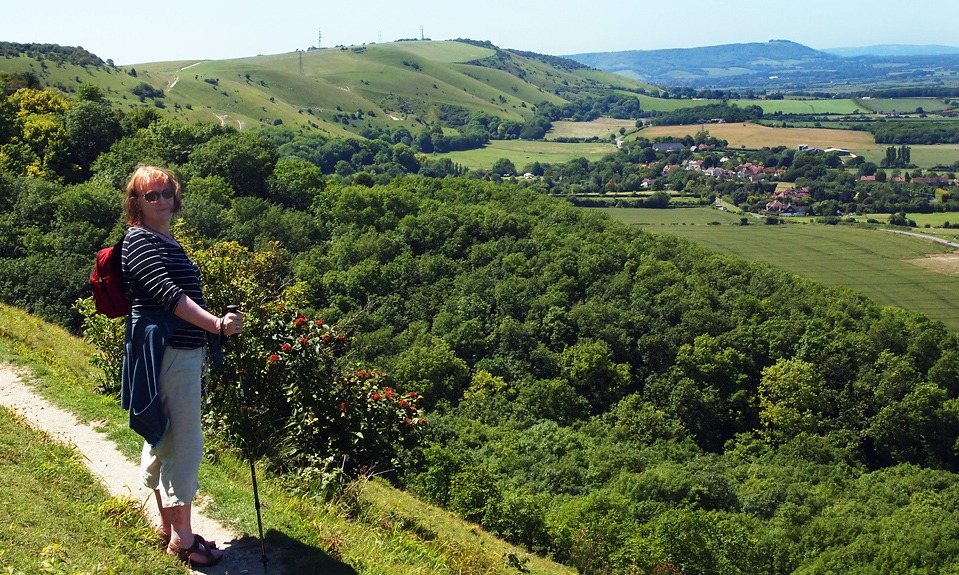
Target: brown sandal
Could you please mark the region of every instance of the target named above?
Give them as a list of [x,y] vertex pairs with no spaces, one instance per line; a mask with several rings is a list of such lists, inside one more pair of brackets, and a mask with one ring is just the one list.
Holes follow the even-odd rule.
[[[216,548],[215,544],[207,543],[201,536],[194,534],[194,542],[189,548],[184,549],[172,542],[168,544],[167,548],[170,554],[176,555],[178,559],[192,567],[211,567],[216,565],[222,560],[223,556],[214,556],[211,550]],[[191,561],[190,557],[195,553],[202,555],[205,561],[201,563]]]

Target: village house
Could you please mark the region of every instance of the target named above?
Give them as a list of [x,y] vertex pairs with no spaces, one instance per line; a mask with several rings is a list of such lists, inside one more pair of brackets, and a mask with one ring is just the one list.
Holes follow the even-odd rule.
[[737,174],[740,178],[749,179],[755,181],[763,178],[763,167],[755,165],[751,163],[746,163],[737,167]]
[[915,184],[926,185],[931,185],[944,186],[949,184],[949,179],[944,176],[933,176],[931,177],[916,177],[912,178],[911,183]]
[[709,168],[704,171],[705,175],[714,177],[720,180],[727,180],[731,178],[733,173],[720,167],[712,167],[714,168]]
[[664,176],[668,175],[671,171],[681,167],[678,165],[666,165],[662,170],[662,175]]
[[801,188],[791,188],[774,193],[772,197],[775,198],[791,200],[799,200],[810,196],[810,189],[808,185]]
[[785,170],[781,168],[764,167],[761,172],[765,175],[775,176],[779,176],[785,173]]
[[663,143],[653,144],[653,150],[659,152],[670,152],[685,149],[685,145],[679,142],[670,142],[668,143]]
[[801,206],[796,206],[790,203],[783,203],[777,200],[766,203],[765,212],[770,215],[776,215],[788,217],[791,216],[805,216],[806,214],[805,208]]

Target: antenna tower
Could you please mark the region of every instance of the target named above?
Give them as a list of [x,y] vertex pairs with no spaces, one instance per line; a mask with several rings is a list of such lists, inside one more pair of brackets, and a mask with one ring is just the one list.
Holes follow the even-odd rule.
[[317,48],[321,48],[322,46],[322,34],[320,29],[318,29],[318,41]]
[[379,31],[378,34],[378,43],[382,43],[382,31]]
[[422,23],[420,26],[420,40],[424,40],[424,31]]

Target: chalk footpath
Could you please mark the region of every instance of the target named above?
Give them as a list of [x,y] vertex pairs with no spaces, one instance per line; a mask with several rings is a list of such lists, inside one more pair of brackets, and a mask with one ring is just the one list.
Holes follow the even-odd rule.
[[[22,380],[24,376],[13,367],[0,365],[0,404],[20,414],[37,429],[45,432],[58,441],[72,446],[83,455],[87,466],[113,496],[126,496],[143,503],[144,514],[156,525],[160,524],[153,493],[139,483],[139,465],[126,459],[113,443],[91,425],[82,424],[70,413],[53,406],[38,395]],[[226,552],[223,561],[213,568],[204,568],[202,573],[221,575],[264,573],[259,542],[254,536],[243,538],[225,526],[197,511],[195,506],[193,529],[207,539],[213,541]],[[281,575],[285,573],[275,549],[268,549],[269,573]]]

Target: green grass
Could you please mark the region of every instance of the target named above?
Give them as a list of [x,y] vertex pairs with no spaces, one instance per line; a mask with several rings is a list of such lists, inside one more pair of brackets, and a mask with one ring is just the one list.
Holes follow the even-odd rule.
[[[650,231],[674,234],[690,239],[712,250],[766,263],[831,286],[843,286],[858,290],[882,305],[892,305],[923,313],[942,322],[951,330],[959,330],[959,300],[954,296],[959,290],[959,275],[932,272],[907,261],[951,251],[948,247],[925,240],[865,228],[808,224],[762,225],[762,219],[753,219],[750,226],[738,226],[740,216],[721,212],[712,208],[698,208],[663,210],[621,209],[607,208],[607,213],[623,222],[648,224]],[[723,226],[702,225],[711,221],[721,221]]]
[[[915,230],[909,230],[925,233],[933,233],[939,237],[943,237],[952,241],[955,236],[959,236],[959,229],[940,229],[945,222],[955,223],[959,223],[959,213],[951,212],[938,212],[936,213],[907,213],[906,217],[916,222],[920,228]],[[873,218],[883,221],[889,217],[885,213]],[[925,228],[926,224],[939,229],[933,229]]]
[[137,502],[111,498],[84,466],[81,456],[69,448],[32,429],[19,416],[0,406],[0,501],[0,571],[18,574],[47,573],[74,573],[177,574],[184,572],[175,559],[159,552],[156,532],[145,520]]
[[[857,111],[866,112],[870,110],[851,99],[801,99],[761,100],[733,99],[728,103],[742,107],[754,105],[759,106],[769,115],[778,111],[787,114],[851,114]],[[644,95],[638,95],[643,109],[654,111],[672,111],[677,109],[702,106],[721,103],[716,100],[682,99],[666,99]]]
[[907,113],[913,113],[916,109],[921,107],[926,112],[936,112],[951,108],[941,100],[934,98],[878,98],[869,100],[859,99],[856,100],[857,104],[861,105],[864,111],[867,109],[879,113],[890,113],[894,112]]
[[[517,571],[507,566],[506,557],[511,554],[525,561],[529,572],[544,575],[573,575],[574,571],[499,540],[448,513],[379,481],[354,485],[330,504],[316,498],[301,480],[274,476],[260,469],[259,482],[267,547],[283,546],[289,573],[342,575],[413,573],[508,575]],[[0,409],[0,548],[0,571],[29,574],[40,572],[42,560],[69,560],[72,567],[54,566],[50,573],[183,573],[175,561],[152,547],[153,532],[137,509],[124,502],[109,499],[82,465],[78,455],[28,430],[7,411]],[[129,459],[137,461],[142,440],[126,426],[127,416],[114,399],[94,393],[95,374],[88,361],[92,348],[59,328],[45,323],[15,308],[0,304],[0,361],[17,363],[32,370],[34,389],[51,403],[75,413],[83,423],[96,418]],[[230,451],[208,441],[209,454],[200,469],[201,494],[211,500],[205,511],[244,535],[257,533],[249,463],[237,460]],[[112,571],[106,569],[122,559],[123,564]]]
[[653,111],[662,111],[666,112],[684,108],[707,105],[716,102],[705,100],[696,100],[666,99],[644,95],[637,95],[640,100],[642,109]]
[[418,56],[437,61],[454,63],[465,62],[484,58],[494,55],[496,51],[492,49],[459,42],[425,41],[417,41],[415,42],[394,42],[392,46]]
[[[707,225],[717,221],[724,225],[738,224],[743,215],[729,211],[724,211],[708,207],[697,208],[665,209],[605,208],[594,208],[606,213],[616,220],[632,225],[655,226],[688,226]],[[651,231],[663,231],[656,228],[651,228]]]
[[[494,55],[494,50],[456,42],[403,42],[288,53],[224,60],[188,60],[131,64],[117,69],[50,65],[42,70],[38,60],[24,57],[0,59],[0,71],[11,73],[34,71],[44,84],[71,93],[83,82],[96,82],[113,105],[124,111],[142,104],[131,90],[143,82],[164,91],[167,97],[144,102],[148,105],[160,104],[165,115],[187,122],[219,122],[244,129],[280,124],[295,129],[335,136],[354,136],[367,127],[383,128],[402,125],[415,132],[423,129],[423,123],[436,121],[442,104],[520,121],[532,116],[534,107],[544,101],[563,103],[556,91],[614,84],[637,87],[641,84],[603,72],[571,73],[519,55],[509,55],[510,68],[522,77],[500,70],[461,63]],[[343,116],[358,112],[364,112],[364,117],[343,123]]]
[[598,160],[607,154],[613,153],[617,150],[613,143],[594,143],[576,144],[518,140],[497,140],[480,149],[446,153],[439,157],[449,157],[453,162],[461,164],[471,169],[489,169],[499,158],[507,158],[520,170],[528,164],[538,161],[542,163],[563,163],[575,158],[584,157],[592,161]]
[[729,103],[742,107],[754,105],[761,107],[766,115],[778,112],[785,114],[851,114],[857,111],[867,112],[868,110],[851,99],[784,99],[782,100],[730,100]]
[[582,138],[597,137],[607,139],[611,134],[618,135],[621,127],[628,133],[636,130],[636,122],[632,120],[622,120],[610,118],[601,118],[593,121],[587,122],[557,121],[552,123],[553,127],[546,137],[548,139],[553,139],[561,137]]
[[[913,163],[922,168],[931,168],[935,166],[951,166],[959,161],[959,144],[940,144],[936,145],[910,145],[910,156]],[[885,157],[885,145],[880,148],[857,151],[869,161],[879,164]]]

